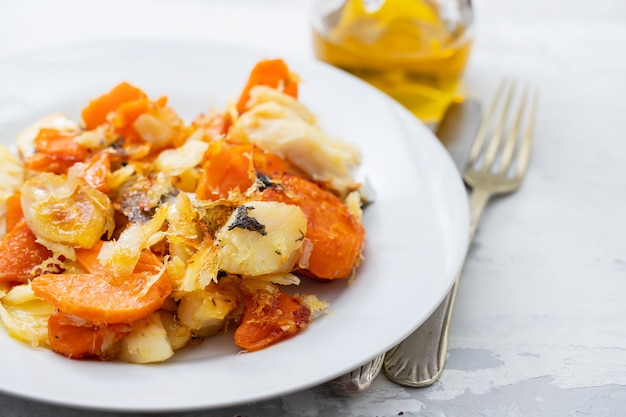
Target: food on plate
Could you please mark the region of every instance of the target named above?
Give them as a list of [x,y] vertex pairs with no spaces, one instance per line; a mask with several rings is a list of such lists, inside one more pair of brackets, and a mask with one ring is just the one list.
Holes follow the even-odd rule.
[[360,184],[350,176],[361,160],[357,146],[328,137],[298,97],[298,78],[281,59],[260,61],[253,69],[240,94],[222,111],[212,111],[185,122],[162,96],[153,100],[141,89],[124,81],[83,107],[80,122],[57,112],[32,124],[16,137],[15,152],[0,145],[0,321],[11,336],[35,346],[44,346],[66,357],[146,363],[166,361],[180,349],[219,333],[230,332],[236,345],[247,352],[260,350],[305,330],[315,313],[327,310],[327,304],[312,294],[298,294],[297,287],[303,278],[322,281],[355,279],[366,239],[361,217],[362,196]]

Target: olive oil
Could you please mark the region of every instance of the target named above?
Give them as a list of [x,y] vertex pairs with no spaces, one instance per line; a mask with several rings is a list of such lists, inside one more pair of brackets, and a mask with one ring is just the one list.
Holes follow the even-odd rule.
[[455,21],[445,20],[437,2],[417,0],[380,0],[376,2],[363,0],[347,0],[339,7],[325,12],[320,9],[318,18],[313,21],[313,38],[315,54],[320,59],[350,72],[385,92],[405,106],[425,122],[437,122],[451,101],[462,101],[459,82],[466,65],[472,44],[470,30],[472,18],[471,9],[468,4],[464,14],[458,14]]

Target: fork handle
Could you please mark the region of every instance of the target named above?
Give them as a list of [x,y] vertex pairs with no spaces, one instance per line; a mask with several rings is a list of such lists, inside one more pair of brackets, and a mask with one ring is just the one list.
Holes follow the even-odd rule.
[[384,354],[382,354],[377,356],[367,363],[358,368],[331,381],[330,381],[329,385],[332,391],[341,396],[350,397],[357,395],[369,389],[371,385],[378,376],[383,366]]
[[[461,268],[448,295],[427,320],[416,330],[399,344],[386,353],[384,361],[384,370],[389,379],[399,384],[414,387],[422,387],[430,385],[439,379],[445,365],[448,345],[448,338],[452,313],[462,269]],[[474,188],[470,194],[469,200],[470,214],[470,224],[469,243],[473,240],[481,215],[492,194],[480,188]]]
[[[473,241],[476,230],[483,212],[489,200],[493,195],[493,193],[481,188],[476,187],[470,192],[469,201],[470,224],[469,237],[469,245]],[[469,246],[468,249],[469,252]]]

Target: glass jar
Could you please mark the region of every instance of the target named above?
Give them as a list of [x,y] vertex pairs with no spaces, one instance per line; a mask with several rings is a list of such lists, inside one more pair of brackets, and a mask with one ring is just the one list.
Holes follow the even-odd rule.
[[449,104],[454,100],[463,100],[459,88],[459,81],[466,66],[472,43],[473,10],[470,0],[315,0],[312,21],[314,48],[317,58],[350,72],[385,92],[405,106],[425,122],[437,122]]

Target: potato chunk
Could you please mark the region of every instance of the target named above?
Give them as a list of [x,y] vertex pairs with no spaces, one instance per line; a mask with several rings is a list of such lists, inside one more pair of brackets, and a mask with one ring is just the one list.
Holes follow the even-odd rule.
[[174,353],[171,345],[169,341],[167,332],[162,322],[160,314],[157,312],[150,315],[146,321],[135,328],[125,337],[121,340],[121,347],[118,358],[124,361],[134,363],[148,363],[161,362],[170,358]]
[[162,310],[159,313],[163,324],[166,331],[169,342],[173,350],[179,349],[187,345],[191,339],[191,330],[186,326],[182,324],[174,314],[168,311]]
[[242,297],[230,288],[229,288],[213,282],[204,290],[198,290],[185,294],[181,299],[178,311],[178,317],[181,323],[190,328],[195,336],[205,337],[213,335],[223,328],[227,317],[236,307]]
[[0,299],[0,324],[4,325],[11,336],[30,344],[34,346],[48,346],[48,332],[47,323],[50,316],[55,310],[53,306],[35,295],[32,290],[30,283],[15,286]]
[[307,230],[307,219],[299,207],[282,203],[253,201],[238,207],[233,213],[226,224],[218,232],[216,237],[221,269],[230,273],[248,276],[253,276],[290,271],[294,266],[300,255],[300,249]]

